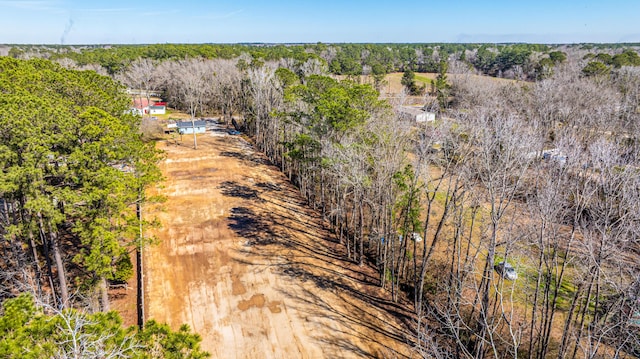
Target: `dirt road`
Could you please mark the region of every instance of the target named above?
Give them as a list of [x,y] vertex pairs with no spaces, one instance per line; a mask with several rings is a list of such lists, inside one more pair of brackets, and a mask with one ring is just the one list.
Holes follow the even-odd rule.
[[161,222],[162,228],[156,231],[160,244],[145,250],[146,318],[167,322],[175,329],[185,322],[203,337],[202,346],[216,358],[408,358],[411,352],[401,320],[406,320],[408,314],[403,307],[393,304],[375,284],[375,273],[371,268],[354,265],[343,260],[342,249],[331,234],[323,229],[316,213],[307,208],[303,200],[282,174],[272,166],[241,137],[228,135],[221,127],[198,137],[198,149],[194,150],[187,135],[179,146],[168,142],[158,144],[167,156],[160,166],[167,180],[160,191],[168,198],[166,202],[150,210]]

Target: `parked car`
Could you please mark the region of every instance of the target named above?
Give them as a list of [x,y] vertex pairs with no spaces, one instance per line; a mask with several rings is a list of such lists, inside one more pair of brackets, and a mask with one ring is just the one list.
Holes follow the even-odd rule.
[[564,166],[568,160],[568,156],[562,153],[561,153],[559,149],[551,149],[543,152],[542,157],[542,159],[548,161],[556,163],[560,165],[560,166]]
[[504,262],[500,262],[494,266],[494,268],[498,274],[499,274],[504,278],[508,280],[514,280],[518,278],[518,275],[513,266],[508,263]]
[[[409,234],[409,236],[407,237],[416,242],[420,242],[423,240],[419,233],[413,232]],[[401,235],[398,235],[399,241],[400,242],[402,242],[403,238],[403,235],[399,234]]]
[[419,233],[414,232],[412,233],[411,234],[411,239],[416,242],[422,242],[423,238],[421,237]]

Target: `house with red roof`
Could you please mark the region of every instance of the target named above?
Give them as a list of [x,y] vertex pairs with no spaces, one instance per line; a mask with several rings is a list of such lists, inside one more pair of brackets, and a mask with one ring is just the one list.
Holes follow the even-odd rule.
[[166,109],[167,103],[162,101],[150,101],[146,99],[142,98],[143,99],[134,99],[131,109],[132,112],[139,115],[145,115],[150,114],[154,115],[159,114],[166,114]]

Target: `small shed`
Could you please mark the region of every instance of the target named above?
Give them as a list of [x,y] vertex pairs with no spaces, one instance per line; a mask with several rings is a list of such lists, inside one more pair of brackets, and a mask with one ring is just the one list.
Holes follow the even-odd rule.
[[435,113],[426,111],[420,107],[404,106],[400,108],[400,114],[401,118],[418,123],[431,122],[435,121]]
[[206,122],[201,120],[197,120],[195,121],[182,121],[176,123],[176,127],[180,134],[186,134],[201,133],[205,133],[206,129]]
[[155,104],[156,105],[149,106],[149,113],[154,115],[161,114],[166,114],[166,106],[162,106]]

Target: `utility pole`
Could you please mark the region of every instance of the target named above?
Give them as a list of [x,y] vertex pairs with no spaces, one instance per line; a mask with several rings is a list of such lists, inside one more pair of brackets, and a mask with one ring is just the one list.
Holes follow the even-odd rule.
[[143,329],[145,317],[144,312],[144,285],[143,246],[143,232],[142,209],[142,195],[140,192],[136,206],[136,211],[139,223],[139,242],[136,248],[137,284],[137,323],[140,330]]

